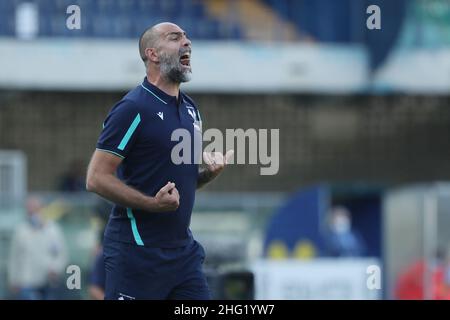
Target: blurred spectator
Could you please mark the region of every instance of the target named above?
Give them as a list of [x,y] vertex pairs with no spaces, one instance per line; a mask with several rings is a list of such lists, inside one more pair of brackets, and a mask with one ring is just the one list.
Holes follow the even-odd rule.
[[351,214],[347,208],[341,206],[332,207],[329,219],[329,227],[326,234],[325,244],[326,246],[327,255],[334,257],[352,257],[363,256],[365,252],[365,245],[361,237],[356,232],[352,230],[351,221]]
[[105,280],[106,275],[105,272],[105,267],[103,255],[103,247],[101,243],[97,250],[97,254],[96,254],[93,267],[91,271],[90,279],[89,284],[89,295],[91,299],[96,300],[104,300]]
[[26,221],[15,230],[11,244],[8,271],[8,278],[9,284],[13,298],[29,300],[54,299],[56,298],[53,294],[60,282],[60,276],[66,266],[67,260],[67,255],[65,241],[62,233],[58,225],[51,221],[44,221],[41,215],[42,203],[40,199],[35,197],[30,197],[26,202],[27,216]]
[[74,160],[71,164],[68,170],[61,178],[59,185],[59,191],[68,192],[75,192],[86,191],[85,182],[85,166],[81,160]]
[[94,261],[91,271],[89,283],[89,295],[91,299],[96,300],[104,300],[105,279],[106,275],[103,254],[103,237],[105,226],[112,208],[112,204],[109,202],[99,197],[97,204],[95,208],[96,210],[95,214],[100,221],[101,225],[99,236],[99,245],[96,249]]
[[[394,295],[395,299],[406,300],[421,300],[425,299],[442,300],[450,300],[450,284],[446,278],[446,273],[450,270],[448,260],[446,267],[445,256],[442,250],[437,250],[434,259],[428,263],[425,259],[420,259],[414,262],[401,271],[395,286],[395,291]],[[429,272],[430,289],[429,293],[431,296],[427,297],[424,290],[425,272]]]

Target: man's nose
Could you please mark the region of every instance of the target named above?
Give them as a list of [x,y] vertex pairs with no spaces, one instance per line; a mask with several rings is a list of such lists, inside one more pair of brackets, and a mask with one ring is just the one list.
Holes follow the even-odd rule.
[[191,47],[191,41],[190,39],[186,37],[183,44],[184,47]]

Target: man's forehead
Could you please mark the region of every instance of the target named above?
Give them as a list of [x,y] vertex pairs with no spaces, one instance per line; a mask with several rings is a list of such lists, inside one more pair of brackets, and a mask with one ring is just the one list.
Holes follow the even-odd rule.
[[187,34],[183,31],[170,31],[166,33],[165,32],[164,36],[177,35],[185,35]]
[[185,31],[178,26],[174,24],[172,24],[166,23],[168,24],[161,25],[159,29],[160,29],[160,34],[163,36],[167,36],[173,34],[186,34]]

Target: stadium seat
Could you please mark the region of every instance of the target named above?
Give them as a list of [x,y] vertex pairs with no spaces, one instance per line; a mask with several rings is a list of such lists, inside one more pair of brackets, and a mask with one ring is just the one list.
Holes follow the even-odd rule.
[[197,0],[167,0],[163,1],[153,0],[99,0],[95,1],[85,0],[79,0],[75,2],[80,8],[82,26],[80,30],[68,30],[65,23],[68,16],[66,12],[68,6],[74,4],[73,0],[14,0],[10,1],[0,1],[0,35],[15,37],[15,9],[21,2],[34,2],[37,6],[39,17],[39,37],[88,37],[111,38],[134,38],[139,36],[145,28],[156,23],[166,21],[173,21],[186,29],[192,38],[209,40],[215,39],[239,38],[243,36],[237,24],[230,24],[217,19],[217,17],[209,16],[205,9],[205,2]]

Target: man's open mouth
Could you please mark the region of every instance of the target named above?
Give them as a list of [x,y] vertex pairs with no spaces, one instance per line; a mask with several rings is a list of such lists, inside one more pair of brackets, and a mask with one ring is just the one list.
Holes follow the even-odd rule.
[[190,66],[190,53],[188,52],[184,54],[180,57],[180,63],[185,66]]

